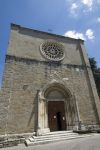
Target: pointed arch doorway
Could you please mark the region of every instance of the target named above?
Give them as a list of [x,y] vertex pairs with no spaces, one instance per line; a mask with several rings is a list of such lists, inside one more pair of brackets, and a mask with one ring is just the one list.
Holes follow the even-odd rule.
[[39,135],[47,132],[54,131],[72,130],[75,125],[75,122],[78,121],[78,118],[76,104],[74,95],[72,95],[69,89],[67,89],[65,85],[57,82],[53,82],[53,83],[46,86],[43,90],[39,92],[38,107],[38,123],[37,134]]
[[48,121],[48,124],[50,131],[59,131],[68,130],[69,126],[73,126],[73,124],[74,120],[73,122],[74,117],[72,117],[76,114],[74,112],[75,108],[75,105],[72,105],[76,103],[73,103],[72,96],[69,92],[69,91],[66,90],[65,87],[59,84],[55,84],[53,85],[46,90],[45,95],[47,102]]

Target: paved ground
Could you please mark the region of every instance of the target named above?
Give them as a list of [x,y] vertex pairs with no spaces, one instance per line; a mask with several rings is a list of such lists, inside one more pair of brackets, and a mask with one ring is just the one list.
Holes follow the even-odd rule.
[[1,150],[100,150],[100,134],[90,137],[83,138],[70,140],[63,141],[54,143],[47,144],[34,146],[26,147],[25,148],[24,144],[17,146],[9,148],[4,148]]

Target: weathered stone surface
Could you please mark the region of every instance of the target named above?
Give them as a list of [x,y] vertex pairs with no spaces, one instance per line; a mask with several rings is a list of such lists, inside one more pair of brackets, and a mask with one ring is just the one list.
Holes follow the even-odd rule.
[[[50,34],[32,30],[23,28],[21,27],[13,26],[11,33],[9,44],[9,48],[8,49],[6,58],[2,89],[0,96],[0,134],[8,134],[25,133],[32,132],[36,131],[37,127],[38,113],[38,91],[42,89],[49,83],[53,80],[61,81],[70,91],[72,95],[74,95],[76,99],[78,104],[79,114],[80,120],[85,124],[99,124],[100,114],[100,102],[97,94],[95,85],[91,70],[85,50],[83,46],[83,42],[81,41]],[[43,58],[39,50],[40,46],[44,41],[52,39],[57,41],[64,45],[65,49],[65,58],[60,62],[51,62]],[[81,50],[79,45],[79,43],[81,43]],[[67,78],[69,80],[62,80]]]

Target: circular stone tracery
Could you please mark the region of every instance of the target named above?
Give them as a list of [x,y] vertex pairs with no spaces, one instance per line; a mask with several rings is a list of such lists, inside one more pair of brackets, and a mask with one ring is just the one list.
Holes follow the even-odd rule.
[[65,53],[64,52],[64,48],[62,44],[56,42],[50,41],[46,41],[48,42],[43,43],[40,48],[41,52],[45,58],[46,58],[52,61],[61,61],[64,57]]

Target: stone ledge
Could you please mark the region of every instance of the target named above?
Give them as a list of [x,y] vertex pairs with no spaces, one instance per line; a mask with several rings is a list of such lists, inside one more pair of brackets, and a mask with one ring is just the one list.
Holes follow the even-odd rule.
[[49,65],[53,64],[58,66],[59,65],[68,66],[66,67],[72,68],[70,67],[76,68],[85,69],[86,67],[90,69],[92,68],[89,66],[82,65],[68,64],[62,64],[61,62],[47,61],[42,61],[34,59],[21,57],[10,55],[6,55],[6,61],[9,60],[17,61],[22,62],[29,64],[35,63],[39,63],[42,64],[40,63]]
[[19,144],[24,143],[25,139],[30,136],[35,135],[35,131],[34,133],[27,133],[19,134],[15,134],[1,135],[0,138],[0,148],[8,147],[17,146]]

